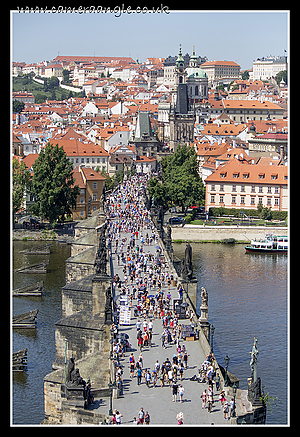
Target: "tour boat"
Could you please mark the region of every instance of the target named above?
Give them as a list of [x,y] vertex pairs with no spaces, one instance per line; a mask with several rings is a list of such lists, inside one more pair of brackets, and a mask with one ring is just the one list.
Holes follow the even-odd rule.
[[251,240],[251,245],[245,247],[246,252],[255,252],[278,253],[288,253],[288,236],[277,236],[270,233],[266,235],[265,241],[261,239],[259,240]]

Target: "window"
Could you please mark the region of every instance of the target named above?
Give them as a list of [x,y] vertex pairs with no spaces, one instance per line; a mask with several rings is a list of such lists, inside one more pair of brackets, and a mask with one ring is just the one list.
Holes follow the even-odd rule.
[[84,195],[85,191],[85,189],[80,189],[80,194],[83,195]]
[[232,201],[231,202],[232,204],[236,204],[236,196],[232,196]]
[[255,186],[251,186],[251,192],[254,193],[255,193]]
[[212,184],[211,186],[211,190],[214,191],[215,191],[215,184]]
[[224,203],[224,196],[222,195],[220,195],[220,203]]
[[215,195],[211,195],[211,203],[215,203]]
[[93,189],[97,189],[97,182],[93,182]]
[[271,190],[271,187],[269,185],[268,188],[267,192],[269,193],[273,192]]
[[263,198],[261,197],[258,198],[258,203],[261,204],[263,203]]
[[236,186],[234,183],[232,186],[232,191],[235,192],[236,192]]
[[245,204],[245,196],[241,196],[241,204]]
[[224,191],[224,184],[220,184],[220,191]]
[[278,176],[277,174],[272,174],[271,177],[272,180],[276,180]]
[[233,178],[238,178],[239,177],[239,173],[233,173]]
[[250,203],[251,205],[255,205],[255,197],[251,197]]
[[262,193],[263,191],[263,187],[261,186],[259,186],[259,193]]
[[275,198],[274,200],[274,204],[275,206],[279,206],[279,198]]
[[245,179],[249,178],[249,173],[244,173],[243,176],[244,180]]
[[243,185],[241,185],[241,192],[245,192],[245,186]]
[[265,174],[259,174],[259,179],[263,179],[265,176]]
[[80,203],[83,204],[84,202],[84,197],[80,197]]
[[223,172],[225,173],[220,173],[220,177],[223,178],[225,178],[227,173],[228,172]]
[[93,201],[97,201],[97,194],[93,193]]
[[279,194],[279,187],[275,187],[275,194]]
[[267,205],[271,205],[271,199],[269,196],[267,199]]

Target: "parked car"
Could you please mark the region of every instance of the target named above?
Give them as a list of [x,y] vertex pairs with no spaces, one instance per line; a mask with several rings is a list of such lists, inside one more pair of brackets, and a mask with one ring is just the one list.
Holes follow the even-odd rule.
[[170,217],[169,220],[169,224],[172,225],[184,225],[185,221],[184,218],[180,217],[176,217],[177,216],[173,217]]

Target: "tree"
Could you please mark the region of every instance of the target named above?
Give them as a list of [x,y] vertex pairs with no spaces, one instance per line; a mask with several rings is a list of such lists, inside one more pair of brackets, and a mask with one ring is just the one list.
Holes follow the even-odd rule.
[[163,178],[162,185],[158,180],[149,182],[149,192],[152,199],[153,195],[157,204],[170,206],[172,204],[178,205],[182,208],[182,212],[186,213],[187,208],[195,203],[200,206],[204,204],[205,196],[205,188],[198,172],[198,167],[196,153],[194,149],[186,145],[182,146],[179,145],[173,155],[167,157],[162,160]]
[[152,197],[154,197],[156,206],[163,206],[167,205],[170,200],[168,196],[167,187],[156,178],[153,178],[149,180],[149,189],[150,199],[152,203]]
[[22,102],[17,100],[13,100],[13,113],[19,113],[23,110],[25,106],[24,102]]
[[59,81],[57,77],[56,76],[52,76],[48,81],[48,85],[49,89],[51,89],[58,88],[59,86]]
[[32,192],[36,200],[35,204],[31,206],[32,212],[37,215],[49,220],[52,226],[59,220],[64,221],[65,215],[71,215],[71,207],[75,207],[77,197],[80,191],[78,185],[74,185],[75,180],[73,176],[73,169],[72,164],[67,157],[62,147],[48,143],[45,148],[40,152],[39,156],[33,165],[34,176],[33,177]]
[[288,84],[288,79],[287,70],[283,70],[283,71],[278,72],[275,77],[275,79],[278,85],[279,85],[282,79],[283,79],[286,84]]
[[249,72],[250,71],[246,70],[242,73],[242,80],[248,80],[250,76],[249,77]]
[[28,187],[30,179],[30,173],[26,166],[24,162],[20,162],[16,159],[13,159],[12,164],[13,176],[12,174],[13,188],[12,196],[13,214],[14,214],[20,209],[23,202],[24,194],[26,187]]
[[63,83],[68,84],[70,83],[69,75],[69,71],[66,69],[65,68],[62,72],[63,76]]

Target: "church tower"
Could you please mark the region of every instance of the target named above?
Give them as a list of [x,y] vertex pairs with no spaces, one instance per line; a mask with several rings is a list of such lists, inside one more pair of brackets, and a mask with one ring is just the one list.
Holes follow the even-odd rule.
[[181,47],[181,43],[180,46],[178,57],[175,64],[175,80],[176,88],[179,84],[187,82],[186,81],[186,77],[185,64],[184,60],[182,56]]

